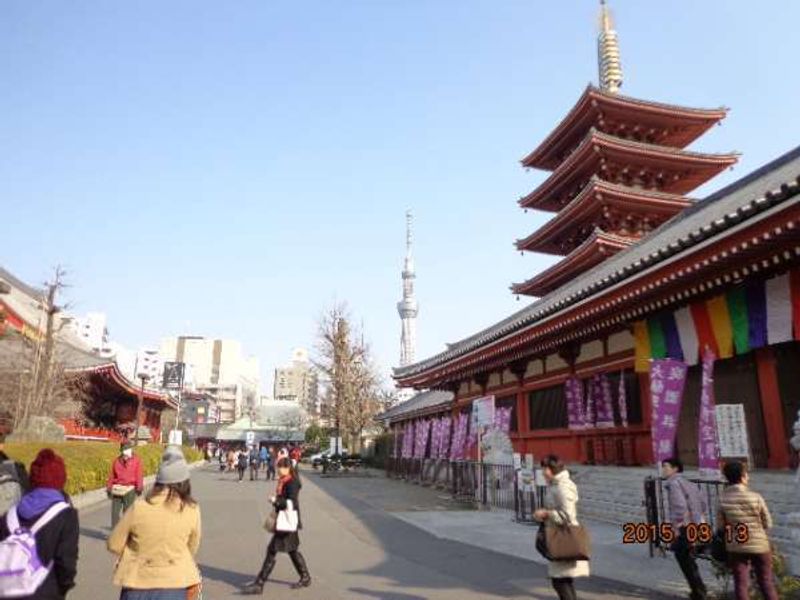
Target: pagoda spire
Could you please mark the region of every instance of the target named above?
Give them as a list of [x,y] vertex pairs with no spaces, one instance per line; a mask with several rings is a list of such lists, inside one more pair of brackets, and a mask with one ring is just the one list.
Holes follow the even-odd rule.
[[617,33],[614,28],[611,12],[605,0],[600,0],[601,7],[600,24],[600,32],[598,38],[598,64],[600,89],[612,93],[617,93],[622,85],[623,79]]

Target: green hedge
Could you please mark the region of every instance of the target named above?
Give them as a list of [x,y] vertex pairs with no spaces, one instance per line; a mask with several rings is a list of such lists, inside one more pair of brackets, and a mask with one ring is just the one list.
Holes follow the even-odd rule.
[[[42,448],[49,447],[64,459],[67,471],[67,484],[65,490],[70,496],[104,487],[113,461],[119,454],[119,444],[92,442],[67,442],[53,444],[31,443],[10,443],[5,445],[5,452],[12,458],[23,463],[29,468],[31,463]],[[165,447],[157,444],[149,444],[135,448],[134,452],[141,458],[145,476],[155,474]],[[184,445],[183,452],[188,462],[196,462],[203,458],[202,452]]]

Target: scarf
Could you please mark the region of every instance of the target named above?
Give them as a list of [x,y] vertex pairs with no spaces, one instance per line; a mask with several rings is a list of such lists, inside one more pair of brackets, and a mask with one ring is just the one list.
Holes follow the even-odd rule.
[[286,485],[293,480],[291,473],[287,475],[280,478],[277,485],[276,496],[281,496]]

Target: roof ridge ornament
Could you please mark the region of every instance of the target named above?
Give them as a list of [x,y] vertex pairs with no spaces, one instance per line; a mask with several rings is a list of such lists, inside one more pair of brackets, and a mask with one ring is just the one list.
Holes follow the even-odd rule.
[[612,16],[605,0],[600,0],[601,7],[600,22],[600,32],[598,38],[598,58],[599,82],[601,90],[611,93],[617,93],[623,82],[623,78],[617,32],[614,28]]

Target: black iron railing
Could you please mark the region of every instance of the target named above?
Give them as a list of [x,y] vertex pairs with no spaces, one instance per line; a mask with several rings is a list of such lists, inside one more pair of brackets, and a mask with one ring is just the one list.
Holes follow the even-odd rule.
[[[656,549],[669,550],[669,545],[663,540],[661,525],[670,523],[668,501],[666,497],[664,486],[666,482],[665,478],[649,476],[644,479],[644,495],[645,517],[651,532],[655,532],[655,536],[649,536],[649,548],[650,556],[654,555]],[[719,525],[716,521],[719,505],[720,495],[725,485],[722,481],[714,479],[686,478],[688,482],[697,486],[706,502],[707,510],[705,518],[712,532],[717,531]]]
[[520,522],[533,522],[533,513],[544,505],[545,486],[536,484],[532,474],[523,482],[520,477],[520,470],[508,465],[481,463],[474,461],[456,461],[389,457],[386,463],[386,476],[424,485],[436,485],[448,490],[455,500],[470,502],[489,507],[514,511],[515,519]]

